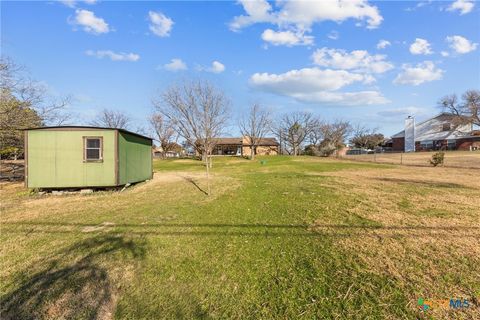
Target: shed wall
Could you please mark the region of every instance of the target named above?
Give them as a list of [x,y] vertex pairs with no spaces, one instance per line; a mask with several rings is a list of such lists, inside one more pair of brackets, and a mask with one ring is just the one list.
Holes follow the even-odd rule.
[[152,144],[151,140],[143,138],[123,132],[119,132],[118,135],[119,169],[119,185],[147,180],[152,178]]
[[[27,132],[28,148],[27,152],[28,170],[27,184],[29,188],[55,188],[78,187],[94,187],[115,186],[115,130],[32,130]],[[83,155],[84,150],[83,143],[83,137],[94,136],[103,137],[103,162],[84,162]]]

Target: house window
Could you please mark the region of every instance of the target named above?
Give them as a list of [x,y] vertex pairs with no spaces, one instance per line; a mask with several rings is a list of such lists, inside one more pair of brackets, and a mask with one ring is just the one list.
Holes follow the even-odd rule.
[[449,123],[443,123],[442,126],[442,130],[445,131],[450,131],[451,129],[451,124]]
[[103,141],[102,137],[84,137],[84,161],[102,161],[103,159]]
[[426,148],[426,150],[434,148],[433,147],[433,141],[431,140],[424,140],[426,141],[421,141],[420,144],[421,148],[425,150]]
[[456,148],[456,140],[447,140],[447,146],[448,150],[455,150]]

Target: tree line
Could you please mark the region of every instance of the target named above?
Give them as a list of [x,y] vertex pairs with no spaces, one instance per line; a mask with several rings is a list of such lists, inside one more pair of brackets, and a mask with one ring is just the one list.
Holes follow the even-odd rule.
[[[183,147],[191,148],[201,155],[207,166],[211,167],[210,157],[215,146],[215,139],[227,133],[227,128],[231,127],[231,101],[221,89],[204,80],[192,80],[175,84],[157,94],[152,100],[154,112],[148,118],[149,129],[141,128],[134,130],[140,133],[153,135],[164,153],[179,149],[178,141],[182,140]],[[244,136],[251,151],[250,158],[255,159],[256,149],[264,137],[273,136],[278,141],[280,153],[296,156],[302,154],[325,156],[335,155],[348,141],[351,145],[360,148],[373,149],[382,144],[385,138],[378,130],[339,119],[331,121],[327,121],[310,112],[295,111],[274,117],[272,111],[255,102],[237,122],[239,132]],[[66,124],[71,118],[67,108],[71,100],[70,96],[52,98],[44,84],[32,79],[23,67],[17,65],[11,59],[2,57],[0,61],[1,83],[0,110],[0,157],[15,157],[23,155],[23,129],[34,127]],[[449,95],[442,98],[438,104],[442,109],[456,115],[456,124],[472,123],[480,126],[480,90],[468,90],[459,98],[455,95]],[[129,129],[132,125],[132,119],[122,112],[104,109],[89,124],[94,126]]]

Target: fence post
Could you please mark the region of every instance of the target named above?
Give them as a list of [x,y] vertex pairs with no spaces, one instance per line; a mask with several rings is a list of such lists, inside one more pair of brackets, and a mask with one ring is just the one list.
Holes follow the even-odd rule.
[[400,163],[402,166],[403,162],[403,152],[401,152]]

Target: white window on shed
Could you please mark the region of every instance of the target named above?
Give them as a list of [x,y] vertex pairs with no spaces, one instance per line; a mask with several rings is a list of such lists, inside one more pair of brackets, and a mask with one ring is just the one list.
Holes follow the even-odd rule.
[[84,137],[84,161],[88,162],[93,161],[102,161],[103,159],[103,138],[101,137]]

